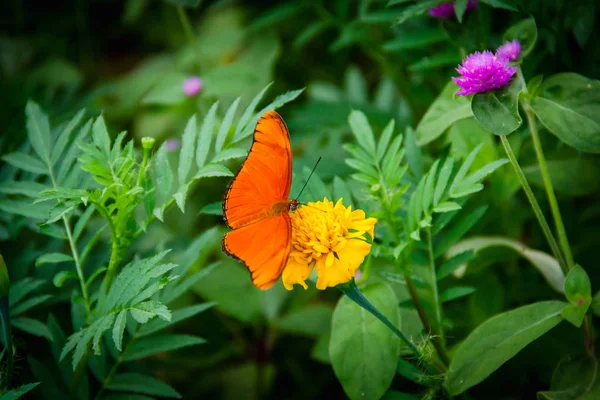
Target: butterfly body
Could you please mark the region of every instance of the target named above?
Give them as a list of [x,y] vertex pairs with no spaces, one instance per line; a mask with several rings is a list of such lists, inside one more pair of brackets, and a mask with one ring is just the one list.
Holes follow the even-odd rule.
[[258,120],[254,133],[252,146],[245,161],[226,192],[223,204],[223,213],[226,224],[233,229],[224,236],[222,244],[223,252],[244,263],[251,273],[253,285],[261,289],[268,289],[279,279],[287,262],[291,245],[291,220],[288,212],[295,210],[298,205],[298,200],[288,200],[291,185],[292,165],[290,140],[288,131],[282,118],[274,111],[269,111]]

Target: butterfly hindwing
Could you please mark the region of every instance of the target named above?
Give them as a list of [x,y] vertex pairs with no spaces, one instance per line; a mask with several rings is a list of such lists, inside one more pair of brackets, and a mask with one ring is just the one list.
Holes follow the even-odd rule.
[[290,140],[287,128],[282,118],[274,111],[269,111],[260,118],[255,129],[253,143],[246,160],[235,177],[225,195],[223,205],[224,219],[229,227],[235,229],[261,219],[274,203],[288,199],[291,185],[291,171],[292,165]]
[[261,289],[268,289],[279,279],[287,261],[290,249],[291,235],[291,222],[290,217],[286,212],[239,228],[227,233],[224,237],[222,243],[223,251],[244,263],[251,273],[253,285]]

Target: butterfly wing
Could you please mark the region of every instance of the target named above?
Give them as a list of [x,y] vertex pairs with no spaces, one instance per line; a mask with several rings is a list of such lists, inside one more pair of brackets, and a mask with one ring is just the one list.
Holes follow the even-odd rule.
[[265,217],[265,213],[269,211],[273,204],[288,199],[291,183],[292,160],[289,133],[283,120],[279,114],[274,111],[269,111],[259,119],[254,132],[254,140],[246,160],[235,177],[227,191],[223,203],[223,213],[226,224],[231,228],[235,229],[257,221]]
[[260,289],[268,289],[279,279],[286,264],[290,250],[291,236],[291,219],[287,213],[282,213],[276,216],[270,217],[242,227],[229,232],[224,236],[222,244],[223,251],[244,263],[250,271],[253,284]]

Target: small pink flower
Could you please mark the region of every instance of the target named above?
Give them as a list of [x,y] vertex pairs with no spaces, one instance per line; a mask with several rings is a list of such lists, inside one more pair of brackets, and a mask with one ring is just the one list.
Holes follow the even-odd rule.
[[180,148],[181,143],[179,139],[169,139],[167,140],[166,141],[166,150],[169,152],[171,152],[175,151]]
[[186,96],[191,97],[196,96],[201,90],[203,86],[203,84],[202,80],[198,77],[194,76],[187,79],[183,82],[182,89]]
[[[432,8],[428,11],[430,15],[436,18],[442,19],[446,19],[450,18],[455,17],[455,7],[454,2],[446,2],[448,3],[443,3],[437,6]],[[474,8],[478,5],[477,1],[473,0],[468,0],[466,8],[466,12]]]
[[481,52],[477,52],[470,54],[456,70],[462,77],[451,77],[460,88],[456,95],[466,96],[470,94],[487,92],[507,85],[512,77],[517,71],[516,67],[508,65],[508,60],[503,57],[498,57],[488,50]]
[[510,41],[505,43],[498,48],[496,52],[496,56],[500,58],[505,58],[509,61],[513,61],[519,58],[521,51],[521,46],[519,40]]

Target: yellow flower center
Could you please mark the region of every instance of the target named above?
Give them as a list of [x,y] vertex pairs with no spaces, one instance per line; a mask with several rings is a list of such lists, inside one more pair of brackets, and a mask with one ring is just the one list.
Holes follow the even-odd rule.
[[305,206],[301,206],[295,213],[291,214],[292,226],[291,252],[283,274],[283,283],[287,289],[292,289],[293,285],[297,283],[307,288],[305,281],[316,264],[318,277],[317,288],[322,289],[346,282],[353,278],[356,271],[370,250],[371,245],[365,238],[367,232],[372,239],[376,218],[365,218],[365,213],[361,210],[352,211],[351,207],[345,207],[340,199],[335,205],[325,197],[324,201],[312,202]]

